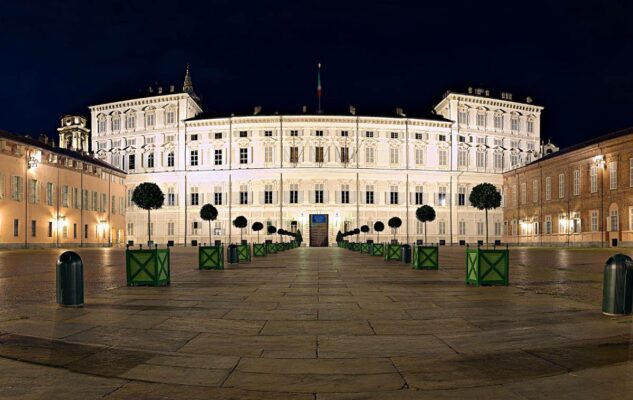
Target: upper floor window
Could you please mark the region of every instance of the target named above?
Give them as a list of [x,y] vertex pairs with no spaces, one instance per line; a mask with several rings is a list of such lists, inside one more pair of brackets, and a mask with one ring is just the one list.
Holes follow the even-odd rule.
[[595,193],[597,190],[597,166],[593,165],[590,168],[590,189],[591,193]]
[[315,147],[315,162],[319,163],[323,163],[324,161],[324,149],[322,146],[319,146]]
[[272,204],[273,202],[273,191],[272,186],[271,184],[267,184],[266,186],[265,184],[264,197],[264,204]]
[[340,152],[340,154],[341,162],[345,163],[349,162],[349,148],[347,147],[341,147]]
[[446,136],[444,135],[438,135],[438,141],[445,142],[446,140]]
[[350,198],[349,185],[345,184],[341,186],[341,203],[345,204],[349,204],[350,202]]
[[290,162],[295,164],[299,162],[299,148],[295,146],[291,146],[293,147],[290,147]]
[[222,149],[215,149],[214,152],[214,165],[222,165],[223,161],[223,153]]
[[580,169],[578,168],[574,170],[573,175],[573,195],[580,195],[580,186],[581,184]]
[[131,170],[135,170],[135,154],[130,154],[128,157],[128,169]]
[[517,132],[519,129],[519,120],[517,117],[513,117],[511,120],[511,130],[515,132]]
[[167,156],[167,166],[169,167],[173,167],[174,165],[174,154],[173,152],[169,152]]
[[527,122],[527,133],[530,134],[534,133],[534,121],[530,119]]
[[559,174],[559,198],[563,198],[565,195],[565,175],[563,174]]
[[247,164],[248,162],[248,148],[240,148],[240,164]]
[[391,186],[390,189],[390,204],[396,205],[397,203],[398,205],[398,187],[396,186]]
[[485,127],[485,114],[481,113],[478,113],[477,116],[477,126],[481,128]]
[[458,113],[458,123],[467,125],[468,123],[468,111],[466,110],[460,110]]
[[266,146],[264,149],[264,162],[267,163],[272,163],[273,161],[273,147],[271,146]]
[[398,132],[392,132],[391,131],[390,136],[393,139],[397,139],[399,135],[398,136]]
[[395,147],[391,148],[390,149],[390,163],[393,164],[398,164],[399,162],[399,148]]
[[175,111],[171,110],[168,110],[166,114],[166,123],[169,124],[174,124],[175,122]]
[[117,115],[112,117],[112,123],[111,123],[113,132],[114,131],[119,131],[121,126],[121,121],[120,116]]
[[266,130],[268,131],[264,131],[264,136],[267,137],[271,137],[273,136],[273,132],[270,130]]
[[191,150],[190,153],[190,165],[193,166],[198,166],[199,159],[198,158],[198,150]]
[[617,179],[617,161],[610,161],[608,165],[610,188],[612,190],[617,189],[618,182]]
[[365,134],[366,137],[369,138],[373,138],[374,136],[374,132],[372,131],[366,131]]
[[134,114],[131,113],[126,115],[126,129],[134,129],[135,127],[135,118]]
[[298,130],[291,130],[290,132],[290,136],[295,137],[296,137],[300,134],[297,133],[299,133]]
[[341,132],[341,136],[343,137],[347,137],[349,136],[349,132],[346,130],[342,131]]
[[416,165],[424,165],[425,153],[425,149],[420,147],[415,149],[415,161]]
[[198,206],[200,202],[198,187],[193,187],[192,186],[190,195],[191,199],[191,203],[189,203],[193,206]]
[[368,204],[374,204],[374,189],[373,185],[368,185],[366,186],[365,199],[365,203]]
[[448,166],[448,151],[445,149],[440,149],[438,154],[439,158],[439,166]]
[[503,129],[503,115],[501,114],[496,114],[494,117],[494,128],[497,129]]
[[147,168],[154,168],[154,153],[149,153],[147,157]]
[[97,127],[98,129],[98,133],[102,133],[106,131],[106,120],[104,117],[100,117],[102,118],[99,118]]
[[155,114],[153,113],[150,113],[146,114],[146,126],[149,127],[153,127],[155,124]]
[[214,139],[222,139],[222,132],[216,132],[214,137],[216,138]]
[[190,136],[190,140],[193,141],[197,141],[198,139],[198,135],[196,134],[191,134]]
[[246,131],[240,131],[239,133],[239,137],[241,138],[245,138],[248,137],[248,132]]
[[289,202],[292,204],[297,204],[298,202],[298,192],[299,194],[298,188],[298,184],[290,184],[289,198]]
[[547,201],[551,200],[551,177],[546,177],[545,184],[545,197]]
[[417,132],[416,134],[415,132],[415,139],[418,140],[423,140],[424,138],[424,134],[422,133]]

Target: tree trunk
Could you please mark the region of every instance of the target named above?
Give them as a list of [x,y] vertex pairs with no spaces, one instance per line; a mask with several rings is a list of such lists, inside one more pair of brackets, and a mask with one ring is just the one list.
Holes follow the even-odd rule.
[[148,246],[150,245],[151,239],[151,224],[150,213],[150,209],[148,209]]
[[379,238],[379,234],[380,234],[378,230],[377,235],[377,243],[380,243]]
[[487,248],[489,246],[488,235],[488,209],[485,209],[486,228],[486,244]]
[[240,244],[242,244],[243,236],[243,228],[240,228]]
[[259,244],[259,230],[257,233],[258,236],[257,237],[257,241]]
[[211,224],[211,220],[208,221],[209,231],[209,246],[210,246],[214,245],[212,243],[212,237]]
[[427,229],[426,220],[424,223],[424,244],[427,245]]

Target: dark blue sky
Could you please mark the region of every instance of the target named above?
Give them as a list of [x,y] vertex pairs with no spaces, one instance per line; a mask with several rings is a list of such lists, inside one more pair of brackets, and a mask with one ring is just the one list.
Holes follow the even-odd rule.
[[5,1],[0,10],[0,129],[29,134],[54,133],[61,114],[75,112],[87,114],[89,105],[134,95],[139,89],[155,83],[181,86],[185,65],[190,62],[196,91],[203,97],[204,111],[241,112],[261,104],[265,109],[298,110],[304,104],[315,109],[316,62],[323,63],[323,107],[326,112],[346,110],[348,104],[354,104],[361,115],[365,111],[394,110],[398,105],[411,113],[427,113],[447,89],[460,91],[471,85],[532,96],[537,104],[546,106],[543,116],[543,136],[565,146],[633,124],[633,5],[628,1],[584,2],[449,1],[438,4],[422,1],[271,1],[261,2],[219,1],[127,1]]

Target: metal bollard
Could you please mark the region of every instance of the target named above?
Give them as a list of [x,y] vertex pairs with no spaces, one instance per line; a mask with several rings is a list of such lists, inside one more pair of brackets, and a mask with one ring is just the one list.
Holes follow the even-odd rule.
[[608,259],[604,268],[603,291],[603,297],[602,310],[603,314],[611,316],[631,314],[633,303],[633,260],[629,257],[623,254],[616,254]]
[[56,270],[57,304],[68,307],[83,307],[84,301],[83,263],[80,256],[76,253],[72,251],[67,251],[60,255],[57,261]]
[[239,259],[238,246],[234,244],[232,244],[228,246],[228,263],[230,264],[234,264],[239,262]]

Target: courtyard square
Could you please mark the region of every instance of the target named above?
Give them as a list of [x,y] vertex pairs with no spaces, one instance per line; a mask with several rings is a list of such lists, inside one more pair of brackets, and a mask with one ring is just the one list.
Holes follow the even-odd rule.
[[319,400],[364,399],[617,399],[633,397],[631,351],[632,317],[609,318],[601,314],[602,274],[605,261],[616,252],[632,253],[624,249],[594,249],[510,248],[510,286],[476,287],[465,285],[465,247],[441,247],[439,271],[412,270],[412,266],[339,248],[300,248],[255,259],[249,264],[226,265],[223,271],[198,271],[196,248],[173,248],[170,287],[126,287],[124,249],[75,249],[83,257],[86,295],[84,308],[59,308],[55,303],[55,262],[62,249],[0,251],[0,395],[4,399],[315,399]]

